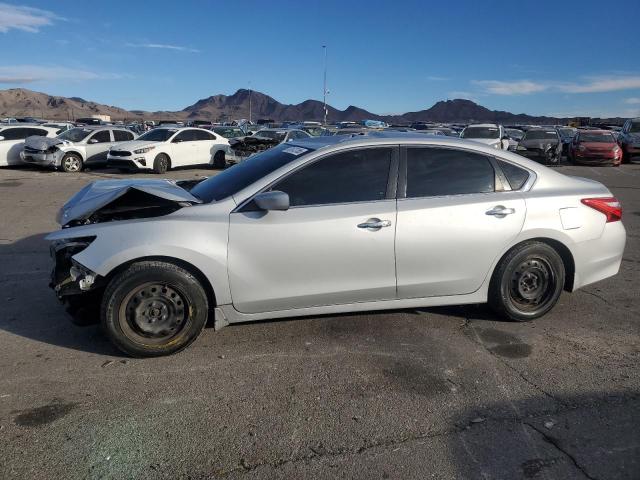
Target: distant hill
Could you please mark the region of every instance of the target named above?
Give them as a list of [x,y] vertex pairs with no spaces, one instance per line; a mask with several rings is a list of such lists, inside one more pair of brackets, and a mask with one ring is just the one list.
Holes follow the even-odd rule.
[[[96,114],[108,115],[114,120],[138,120],[142,119],[165,120],[180,120],[199,119],[215,121],[248,118],[251,104],[251,119],[268,118],[276,121],[323,120],[323,103],[316,100],[307,100],[298,104],[283,104],[263,93],[241,89],[230,95],[216,95],[202,99],[180,111],[160,111],[152,112],[137,110],[128,111],[118,107],[100,104],[77,97],[69,97],[54,96],[21,88],[0,90],[0,117],[11,117],[32,116],[55,120],[71,120]],[[568,119],[513,113],[488,109],[469,100],[456,99],[438,102],[428,109],[397,115],[378,115],[358,107],[350,106],[343,111],[327,105],[329,122],[371,119],[382,120],[392,123],[406,124],[416,121],[449,122],[490,122],[512,124],[523,123],[538,124],[563,122]],[[620,123],[622,119],[605,119],[611,123]]]

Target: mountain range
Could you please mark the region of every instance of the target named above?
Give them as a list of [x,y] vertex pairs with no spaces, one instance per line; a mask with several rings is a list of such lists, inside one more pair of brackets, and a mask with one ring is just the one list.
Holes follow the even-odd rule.
[[[316,100],[307,100],[298,104],[283,104],[268,95],[255,91],[240,89],[231,95],[215,95],[200,100],[180,111],[158,111],[152,112],[137,110],[128,111],[119,107],[100,104],[77,97],[54,96],[21,88],[0,90],[0,117],[15,117],[30,116],[55,120],[67,120],[94,115],[109,115],[112,120],[201,120],[219,121],[249,118],[251,109],[251,117],[254,121],[261,118],[277,121],[323,120],[323,103]],[[358,107],[350,106],[343,111],[327,105],[329,122],[356,121],[367,119],[381,120],[397,124],[405,124],[417,121],[422,121],[455,123],[486,122],[512,124],[544,124],[565,122],[569,119],[520,114],[488,109],[464,98],[438,102],[427,109],[396,115],[378,115]],[[620,119],[607,119],[613,121]]]

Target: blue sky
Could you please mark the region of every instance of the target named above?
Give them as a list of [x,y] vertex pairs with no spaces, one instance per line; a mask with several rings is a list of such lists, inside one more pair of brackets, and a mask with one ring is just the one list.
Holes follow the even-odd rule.
[[261,91],[284,103],[297,103],[309,98],[322,99],[323,44],[328,46],[328,102],[340,110],[353,104],[377,113],[400,113],[428,108],[436,101],[449,98],[469,98],[489,108],[521,113],[569,116],[640,116],[640,41],[638,35],[640,1],[541,1],[530,2],[466,1],[312,1],[244,0],[240,2],[170,1],[10,1],[0,2],[0,89],[22,87],[57,95],[76,96],[129,109],[181,109],[202,98],[219,93],[230,94],[243,87]]

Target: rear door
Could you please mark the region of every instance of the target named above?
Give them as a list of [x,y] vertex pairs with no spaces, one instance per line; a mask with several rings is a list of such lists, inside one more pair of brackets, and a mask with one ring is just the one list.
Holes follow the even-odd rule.
[[269,189],[287,192],[291,206],[287,211],[260,211],[248,205],[231,214],[228,251],[229,277],[234,307],[240,312],[254,313],[339,304],[396,299],[396,285],[394,246],[396,211],[395,188],[397,166],[397,147],[377,147],[355,149],[327,155],[288,174]]
[[401,149],[401,155],[396,246],[398,298],[409,298],[465,294],[473,292],[480,287],[496,257],[520,232],[525,218],[525,201],[519,192],[505,190],[510,188],[496,172],[495,162],[492,158],[469,150],[439,147],[409,147]]

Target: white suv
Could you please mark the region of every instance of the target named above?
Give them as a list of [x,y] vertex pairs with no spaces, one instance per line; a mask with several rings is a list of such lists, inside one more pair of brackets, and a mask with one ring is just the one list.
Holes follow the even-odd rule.
[[44,139],[32,137],[25,141],[24,149],[21,155],[22,160],[27,163],[57,168],[67,172],[79,172],[86,166],[105,165],[108,150],[118,143],[133,140],[136,134],[122,127],[108,126],[88,126],[84,127],[73,128],[62,133],[55,138],[48,138]]
[[163,174],[170,168],[186,166],[207,164],[217,168],[224,168],[227,162],[226,157],[230,149],[228,140],[205,129],[193,128],[172,128],[160,127],[152,130],[142,135],[135,141],[123,143],[111,149],[108,154],[108,165],[123,170],[153,169],[155,173]]

